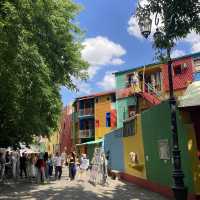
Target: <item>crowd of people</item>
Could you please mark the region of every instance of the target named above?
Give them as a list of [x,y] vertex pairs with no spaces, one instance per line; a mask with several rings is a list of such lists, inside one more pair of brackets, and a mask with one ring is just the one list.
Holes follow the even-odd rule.
[[89,160],[85,153],[78,157],[75,152],[71,152],[69,156],[64,153],[61,154],[57,152],[55,155],[48,154],[47,152],[43,153],[29,153],[17,151],[0,151],[0,182],[11,178],[16,179],[21,178],[21,179],[25,178],[26,179],[35,180],[39,183],[49,182],[50,180],[61,179],[63,166],[68,166],[69,174],[69,179],[74,180],[77,173],[77,169],[80,171],[78,176],[80,179],[87,170],[88,170],[89,166]]

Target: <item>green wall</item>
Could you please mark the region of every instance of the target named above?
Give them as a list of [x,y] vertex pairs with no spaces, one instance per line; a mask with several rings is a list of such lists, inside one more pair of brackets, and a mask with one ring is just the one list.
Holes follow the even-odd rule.
[[120,89],[126,87],[125,78],[125,74],[121,73],[123,74],[117,74],[115,75],[116,85],[116,89]]
[[102,145],[102,143],[98,143],[100,144],[91,144],[87,145],[87,155],[90,161],[91,162],[93,158],[95,148],[100,148]]
[[91,161],[93,157],[93,156],[95,145],[93,144],[89,145],[87,145],[87,151],[88,157],[90,161],[91,163]]
[[[147,179],[160,184],[161,185],[167,186],[171,187],[173,182],[172,175],[172,158],[171,154],[169,160],[161,160],[159,154],[158,141],[162,139],[167,139],[169,143],[170,153],[172,148],[172,136],[170,128],[170,113],[168,100],[150,109],[143,112],[142,115],[142,131],[143,137],[145,158],[147,174]],[[185,183],[188,187],[190,192],[193,192],[193,182],[192,178],[191,165],[190,166],[191,161],[188,153],[187,146],[187,133],[183,123],[181,122],[181,118],[177,110],[177,116],[179,139],[179,145],[181,150],[182,166],[185,176]]]
[[123,126],[123,120],[128,118],[128,106],[131,105],[136,105],[136,98],[133,96],[129,97],[128,97],[121,99],[117,99],[116,103],[117,115],[117,128],[122,128]]

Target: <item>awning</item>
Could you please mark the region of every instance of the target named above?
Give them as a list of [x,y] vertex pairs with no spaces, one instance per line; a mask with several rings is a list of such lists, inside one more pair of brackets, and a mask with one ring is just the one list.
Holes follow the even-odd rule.
[[98,139],[100,140],[96,140],[83,143],[79,144],[76,144],[76,146],[80,146],[93,144],[97,144],[103,142],[103,139]]
[[189,107],[200,106],[200,81],[196,81],[192,83],[191,83],[186,90],[184,95],[183,96],[179,98],[179,107]]

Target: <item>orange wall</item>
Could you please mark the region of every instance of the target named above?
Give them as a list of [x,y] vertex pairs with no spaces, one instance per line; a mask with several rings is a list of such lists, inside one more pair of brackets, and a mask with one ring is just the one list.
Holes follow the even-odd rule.
[[111,95],[105,95],[103,96],[99,96],[98,98],[98,102],[95,102],[95,121],[99,120],[99,128],[96,124],[95,129],[95,140],[98,139],[102,138],[104,135],[112,130],[111,127],[106,127],[106,114],[107,112],[111,112],[112,106],[111,99]]

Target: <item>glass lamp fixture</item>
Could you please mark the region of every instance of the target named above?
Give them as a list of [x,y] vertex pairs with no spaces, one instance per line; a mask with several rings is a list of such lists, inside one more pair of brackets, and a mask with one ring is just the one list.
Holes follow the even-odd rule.
[[152,21],[149,14],[147,14],[145,15],[139,19],[139,24],[138,22],[140,30],[142,35],[146,38],[148,38],[149,34],[150,36],[151,31]]

